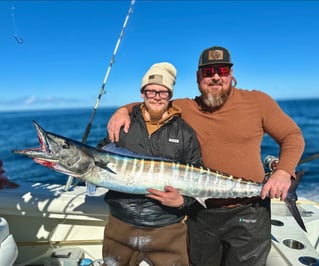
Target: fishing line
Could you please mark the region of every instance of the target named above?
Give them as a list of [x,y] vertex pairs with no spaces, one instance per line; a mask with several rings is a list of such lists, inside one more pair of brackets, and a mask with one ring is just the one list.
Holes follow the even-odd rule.
[[[131,13],[133,12],[133,7],[135,3],[135,0],[132,0],[127,14],[125,19],[118,39],[114,49],[113,54],[109,63],[103,82],[101,86],[100,91],[98,96],[94,107],[89,121],[82,139],[82,143],[86,143],[89,134],[92,126],[92,123],[95,117],[96,112],[98,108],[102,95],[104,94],[105,88],[113,63],[122,38],[124,36],[124,32],[129,18]],[[71,176],[70,176],[67,181],[65,188],[65,190],[68,190],[72,182],[73,177]]]
[[11,12],[12,21],[13,25],[14,33],[14,37],[15,39],[18,44],[23,44],[23,39],[19,37],[18,38],[17,30],[16,21],[15,14],[15,10],[14,1],[12,1]]

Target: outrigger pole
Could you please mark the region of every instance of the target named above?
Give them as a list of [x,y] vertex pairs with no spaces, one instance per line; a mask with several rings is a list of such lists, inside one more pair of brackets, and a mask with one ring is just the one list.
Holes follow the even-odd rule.
[[[111,70],[112,65],[113,65],[116,54],[120,44],[121,40],[124,35],[124,32],[130,15],[133,11],[133,7],[135,3],[135,0],[131,0],[131,4],[127,14],[118,39],[114,49],[113,54],[108,67],[98,96],[94,107],[89,121],[82,139],[82,143],[86,143],[89,134],[92,126],[92,123],[95,117],[96,111],[98,108],[100,101],[101,98],[104,93],[106,83]],[[65,186],[65,190],[68,191],[72,183],[74,177],[70,176],[69,177]]]

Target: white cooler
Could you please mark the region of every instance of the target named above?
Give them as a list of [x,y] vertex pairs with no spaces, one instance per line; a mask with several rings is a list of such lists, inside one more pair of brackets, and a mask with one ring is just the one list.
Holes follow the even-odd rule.
[[3,266],[12,266],[16,259],[18,255],[18,251],[16,243],[13,237],[9,232],[9,226],[7,222],[4,218],[0,217],[0,265]]

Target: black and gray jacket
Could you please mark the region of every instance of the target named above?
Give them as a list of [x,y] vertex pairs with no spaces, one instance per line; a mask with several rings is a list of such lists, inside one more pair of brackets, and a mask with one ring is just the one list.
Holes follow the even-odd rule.
[[[131,116],[131,122],[129,131],[126,135],[121,129],[118,146],[125,148],[133,152],[145,155],[167,158],[177,162],[186,163],[197,165],[201,164],[201,158],[200,147],[194,131],[182,120],[180,116],[175,115],[164,124],[149,137],[148,133],[139,104],[133,108]],[[164,206],[159,202],[141,195],[123,193],[115,191],[108,191],[105,196],[105,200],[109,207],[111,214],[118,219],[125,222],[136,226],[149,227],[159,227],[179,222],[184,218],[187,207],[195,200],[188,197],[184,197],[184,204],[185,208],[177,208]],[[107,142],[107,137],[98,144],[98,148],[104,146]]]

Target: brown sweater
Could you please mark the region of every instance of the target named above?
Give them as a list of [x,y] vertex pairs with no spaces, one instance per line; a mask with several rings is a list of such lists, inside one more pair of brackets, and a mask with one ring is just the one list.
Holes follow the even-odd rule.
[[177,99],[173,101],[176,105],[182,109],[182,117],[196,132],[200,144],[204,166],[213,169],[217,170],[252,181],[262,182],[264,178],[264,171],[261,159],[261,143],[265,132],[268,134],[280,145],[280,160],[277,168],[285,170],[293,176],[295,175],[295,168],[303,152],[304,146],[304,140],[301,131],[294,121],[284,113],[276,102],[269,96],[259,91],[250,91],[234,88],[233,89],[229,98],[221,109],[213,112],[206,112],[201,110],[199,98],[194,99]]
[[[221,109],[213,112],[207,112],[201,109],[199,98],[192,99],[186,98],[173,100],[173,103],[182,110],[182,117],[195,131],[200,144],[203,162],[204,166],[219,171],[248,180],[259,182],[263,181],[265,175],[261,155],[261,144],[265,133],[271,136],[279,145],[278,155],[280,159],[276,169],[283,169],[295,177],[295,169],[300,159],[303,152],[305,143],[300,129],[296,124],[280,107],[271,97],[264,93],[256,90],[251,91],[235,88],[233,88],[229,98]],[[125,105],[130,112],[136,103]]]

